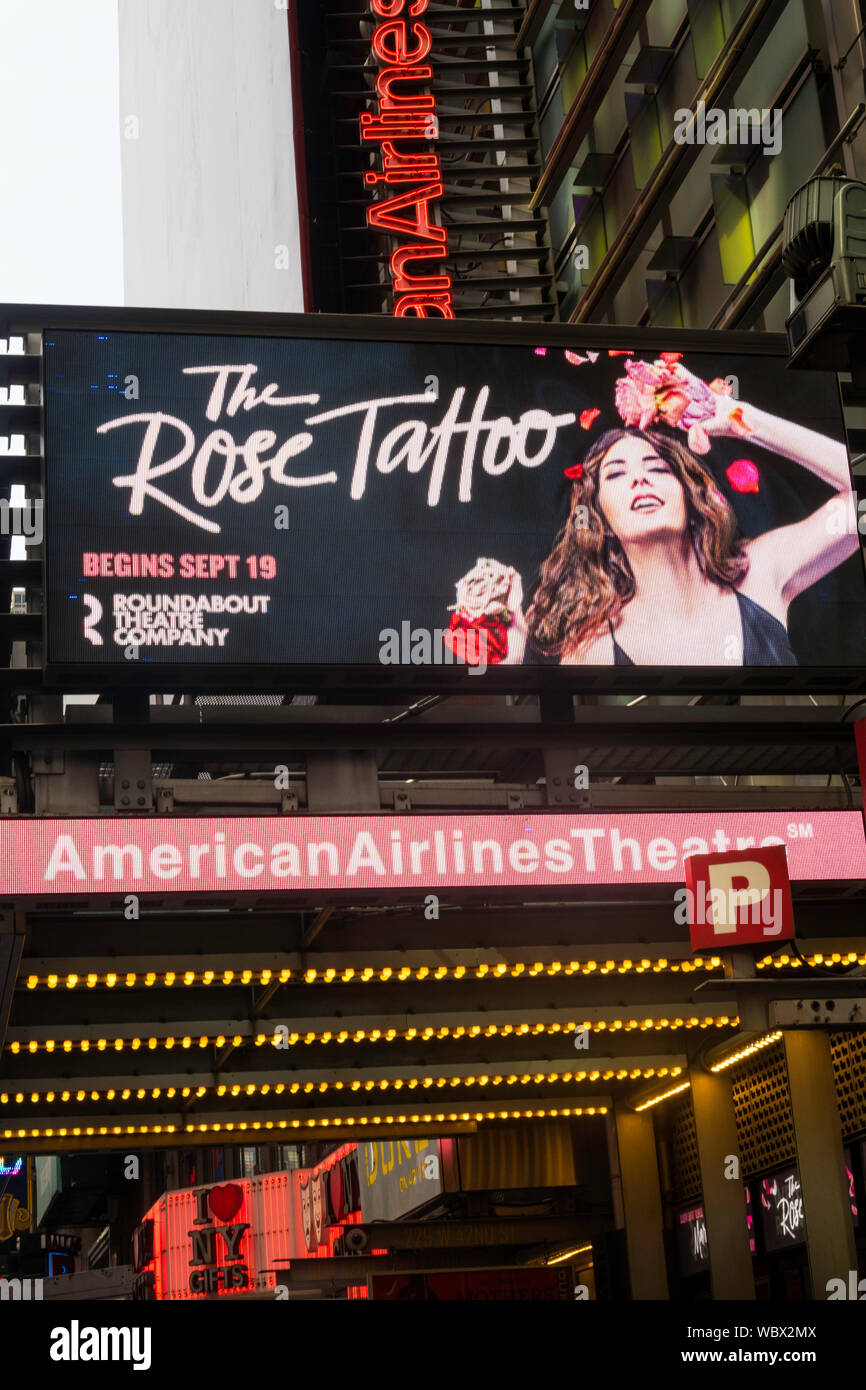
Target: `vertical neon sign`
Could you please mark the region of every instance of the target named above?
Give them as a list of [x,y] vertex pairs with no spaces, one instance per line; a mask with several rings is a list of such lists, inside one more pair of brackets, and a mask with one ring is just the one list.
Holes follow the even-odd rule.
[[444,261],[448,250],[446,229],[431,221],[431,208],[443,195],[444,185],[438,152],[418,151],[418,142],[430,143],[438,137],[435,97],[405,88],[407,83],[422,84],[432,79],[433,67],[425,61],[432,49],[432,33],[425,24],[413,22],[428,9],[428,0],[399,0],[371,0],[372,12],[386,21],[377,25],[372,38],[372,52],[383,66],[377,76],[378,112],[361,114],[361,139],[381,146],[382,169],[364,174],[367,187],[405,188],[391,196],[381,197],[367,209],[367,225],[395,234],[404,241],[391,252],[390,269],[395,297],[394,316],[438,317],[453,318],[452,281],[448,273],[433,274],[429,265],[418,267],[417,262]]

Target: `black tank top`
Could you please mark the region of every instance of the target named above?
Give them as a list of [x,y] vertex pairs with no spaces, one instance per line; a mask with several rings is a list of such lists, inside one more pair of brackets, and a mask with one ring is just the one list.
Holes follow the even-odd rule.
[[[743,638],[743,666],[799,665],[791,647],[785,627],[765,609],[735,590],[735,594],[739,607]],[[613,624],[609,623],[610,632],[613,643],[614,664],[620,666],[635,664],[617,643],[614,635]]]

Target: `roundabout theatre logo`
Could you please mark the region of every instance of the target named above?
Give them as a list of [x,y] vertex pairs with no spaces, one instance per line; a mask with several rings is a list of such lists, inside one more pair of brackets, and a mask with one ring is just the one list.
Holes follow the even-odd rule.
[[[228,1184],[196,1192],[197,1215],[192,1229],[188,1232],[191,1242],[189,1289],[192,1294],[211,1294],[250,1287],[250,1277],[245,1257],[240,1248],[243,1237],[250,1228],[250,1222],[233,1223],[233,1219],[241,1209],[244,1199],[243,1189],[234,1183]],[[220,1256],[225,1262],[220,1265]]]

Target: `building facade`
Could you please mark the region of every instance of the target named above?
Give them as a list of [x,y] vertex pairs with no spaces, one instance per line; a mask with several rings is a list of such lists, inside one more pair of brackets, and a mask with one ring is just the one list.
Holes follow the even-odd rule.
[[[434,217],[449,239],[442,269],[454,280],[461,315],[693,328],[750,327],[781,331],[789,310],[789,286],[780,265],[782,220],[789,197],[807,179],[836,165],[855,179],[866,173],[862,17],[857,7],[796,0],[586,0],[533,0],[526,5],[434,3],[410,22],[429,31],[430,90],[438,115],[437,137],[423,148],[439,154],[443,186]],[[385,63],[370,48],[378,18],[347,0],[331,0],[320,6],[300,6],[310,206],[315,227],[314,278],[316,308],[336,312],[392,312],[394,300],[383,265],[393,245],[367,225],[370,194],[362,182],[373,158],[360,136],[360,118],[377,106],[377,78]]]
[[[489,686],[437,669],[281,658],[288,623],[268,629],[249,659],[220,669],[49,661],[59,631],[79,636],[78,593],[60,593],[37,545],[5,564],[0,741],[0,1146],[32,1164],[45,1200],[18,1218],[0,1180],[0,1276],[50,1278],[46,1255],[74,1252],[77,1270],[125,1266],[139,1298],[370,1296],[374,1298],[819,1299],[866,1265],[866,1107],[857,974],[866,965],[862,667],[848,657],[863,613],[852,574],[828,624],[822,589],[794,641],[823,655],[771,675],[743,659],[702,686],[685,653],[659,673],[613,657],[610,669],[500,669]],[[125,334],[164,333],[143,389],[176,415],[194,396],[158,380],[179,333],[258,353],[268,337],[293,344],[298,378],[315,360],[330,391],[411,366],[412,438],[445,412],[447,375],[476,380],[476,434],[533,404],[526,433],[561,400],[584,450],[600,412],[584,381],[599,379],[614,410],[623,358],[730,353],[757,377],[777,338],[689,338],[695,330],[783,328],[791,289],[781,270],[781,216],[795,188],[832,164],[866,178],[861,17],[826,0],[606,0],[462,4],[299,0],[287,8],[220,0],[220,25],[195,1],[121,0],[123,106],[139,135],[123,142],[129,297],[146,313],[3,309],[0,432],[14,441],[3,478],[38,503],[63,476],[71,509],[98,443],[48,429],[62,389],[45,365],[62,333],[88,335],[80,351],[121,354],[79,393],[116,412]],[[334,571],[317,591],[294,571],[297,626],[309,646],[336,628],[352,638],[389,587],[355,561],[365,539],[384,573],[409,534],[423,560],[416,594],[448,619],[460,545],[476,542],[452,497],[453,526],[406,506],[402,535],[384,487],[405,483],[374,419],[378,510],[323,529],[296,488],[288,545]],[[670,907],[685,853],[786,844],[798,938],[741,955],[691,948],[688,923]],[[739,434],[713,477],[750,534],[763,532],[776,487],[788,522],[822,484],[743,458]],[[132,505],[82,550],[82,577],[134,592],[172,546],[167,529],[135,531]],[[273,401],[239,396],[213,452],[264,451]],[[223,600],[218,515],[182,554],[189,591]],[[537,515],[528,484],[504,520],[485,493],[473,524],[504,547]],[[545,535],[584,474],[569,454],[544,505]],[[362,883],[347,847],[367,835],[392,871]],[[862,397],[842,380],[850,455],[859,454]],[[348,428],[327,455],[343,482],[356,461]],[[55,508],[54,563],[82,546]],[[515,352],[508,382],[476,375]],[[485,419],[489,391],[509,389],[499,415]],[[806,999],[820,1022],[805,1028],[791,1010]],[[242,484],[223,476],[222,497],[245,504]],[[483,486],[508,471],[486,451]],[[206,459],[194,464],[209,521]],[[446,585],[435,567],[454,552]]]

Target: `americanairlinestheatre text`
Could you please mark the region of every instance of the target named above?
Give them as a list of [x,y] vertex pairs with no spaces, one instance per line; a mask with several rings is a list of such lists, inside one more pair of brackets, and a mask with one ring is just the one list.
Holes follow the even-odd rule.
[[[147,850],[138,843],[116,840],[93,844],[89,854],[82,854],[73,835],[58,833],[44,873],[45,881],[93,880],[140,884],[146,877],[166,882],[184,875],[202,883],[234,876],[246,879],[302,879],[352,878],[362,873],[383,877],[434,882],[438,876],[455,875],[487,882],[510,871],[528,877],[542,870],[549,874],[594,874],[599,871],[598,850],[605,843],[615,873],[638,871],[645,866],[659,873],[675,873],[684,855],[751,846],[755,837],[737,837],[735,846],[720,827],[708,841],[695,835],[679,843],[660,835],[643,844],[618,830],[591,826],[539,841],[529,838],[465,837],[461,829],[439,829],[423,840],[397,830],[390,830],[387,845],[366,829],[342,840],[310,840],[300,843],[287,839],[267,846],[252,839],[229,847],[224,831],[182,846],[166,841]],[[785,843],[778,836],[769,836],[761,843]]]

